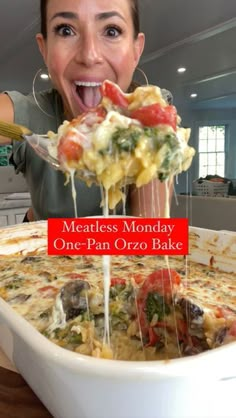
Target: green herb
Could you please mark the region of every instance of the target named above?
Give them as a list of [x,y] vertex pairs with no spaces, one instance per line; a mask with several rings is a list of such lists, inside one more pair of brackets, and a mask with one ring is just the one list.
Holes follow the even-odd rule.
[[167,171],[170,169],[170,164],[171,160],[173,157],[173,156],[170,151],[171,150],[168,150],[162,163],[160,169],[164,169],[162,170]]
[[81,316],[81,322],[86,321],[90,321],[94,319],[94,314],[92,312],[88,312],[88,310],[84,311],[86,312],[82,312],[80,316]]
[[51,313],[51,308],[48,309],[42,312],[39,316],[40,319],[48,319]]
[[115,298],[125,289],[126,285],[124,284],[117,284],[112,286],[111,285],[110,292],[110,296],[111,298]]
[[133,287],[130,285],[132,284],[117,284],[110,287],[110,298],[114,299],[118,297],[119,297],[119,300],[123,300],[124,301],[128,299],[133,293]]
[[43,335],[47,338],[50,338],[50,333],[46,330],[44,330],[40,333]]
[[15,279],[10,283],[5,286],[6,290],[7,289],[15,290],[20,288],[22,286],[23,280],[21,279]]
[[166,180],[168,178],[169,174],[170,173],[159,173],[158,175],[158,179],[162,182]]
[[159,137],[160,133],[160,129],[156,127],[154,128],[148,127],[144,127],[143,129],[145,136],[152,138],[156,138]]
[[70,325],[62,329],[63,328],[56,328],[54,331],[54,335],[57,340],[62,341],[67,344],[69,343],[72,344],[80,344],[82,341],[82,336],[76,332],[71,330],[73,324],[70,324]]
[[167,144],[169,145],[171,149],[176,148],[177,145],[178,147],[178,142],[177,138],[175,134],[171,133],[172,134],[167,134],[164,139],[165,143],[169,143]]
[[81,344],[82,342],[82,335],[75,332],[70,332],[68,335],[67,339],[68,343],[73,344]]
[[112,138],[112,143],[121,153],[121,151],[130,152],[134,150],[142,134],[142,130],[135,128],[131,127],[127,129],[122,128],[118,129],[113,133]]
[[153,293],[148,293],[148,295],[146,301],[146,313],[147,319],[150,323],[152,320],[154,315],[158,315],[158,321],[163,320],[164,316],[169,314],[170,310],[169,306],[165,303],[163,296],[156,292],[151,292]]
[[116,328],[123,329],[127,329],[129,322],[129,316],[127,313],[123,312],[119,311],[121,312],[115,312],[111,313],[110,319],[111,321],[111,327],[114,329],[118,329]]

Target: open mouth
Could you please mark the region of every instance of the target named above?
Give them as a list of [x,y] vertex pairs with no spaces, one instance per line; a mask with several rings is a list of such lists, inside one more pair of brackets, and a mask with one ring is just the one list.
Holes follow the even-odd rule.
[[101,94],[100,87],[102,83],[94,82],[75,81],[76,89],[76,91],[80,99],[84,105],[88,108],[93,108],[97,106],[100,103],[101,99]]

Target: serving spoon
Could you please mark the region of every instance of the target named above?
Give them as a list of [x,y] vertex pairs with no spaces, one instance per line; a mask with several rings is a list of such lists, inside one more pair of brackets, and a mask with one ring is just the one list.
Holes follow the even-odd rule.
[[58,160],[52,156],[49,152],[49,146],[52,141],[47,135],[41,135],[35,134],[30,130],[24,126],[12,123],[5,122],[0,120],[0,135],[4,136],[8,138],[17,140],[18,141],[26,140],[32,148],[33,148],[37,155],[46,161],[50,164],[56,169],[60,169],[60,165]]
[[[99,181],[96,173],[91,171],[87,167],[76,169],[70,169],[70,167],[60,163],[53,148],[53,144],[56,150],[57,145],[53,138],[50,138],[46,135],[41,135],[33,133],[31,130],[21,125],[6,122],[0,120],[0,135],[19,141],[26,140],[33,149],[38,156],[47,162],[55,169],[60,170],[65,173],[66,172],[79,178],[86,182],[87,181],[99,184]],[[128,175],[128,173],[124,173],[123,177],[119,183],[119,187],[123,187],[130,184],[136,183],[136,178]],[[158,169],[157,167],[156,176],[158,175]],[[111,160],[111,164],[114,162]],[[159,174],[163,174],[162,172]]]
[[[50,148],[53,143],[53,139],[48,137],[47,135],[41,135],[33,133],[32,131],[24,126],[14,123],[10,123],[0,120],[0,135],[4,136],[8,138],[13,139],[20,141],[26,140],[33,149],[37,155],[47,162],[55,169],[65,172],[65,171],[60,163],[57,158],[53,156],[50,152]],[[91,181],[98,184],[98,181],[95,173],[92,172],[85,168],[76,170],[76,177],[78,177],[85,181]],[[124,185],[130,184],[134,182],[133,178],[126,176],[124,181]]]
[[[57,158],[52,155],[49,150],[52,145],[53,140],[46,135],[42,135],[36,134],[27,128],[21,125],[12,123],[5,122],[0,120],[0,135],[4,136],[8,138],[13,139],[20,141],[26,140],[36,153],[40,157],[44,160],[48,162],[53,168],[59,170],[64,171],[60,163]],[[86,169],[81,169],[76,171],[76,176],[81,178],[86,181],[87,180],[91,181],[96,182],[96,178],[95,174]]]

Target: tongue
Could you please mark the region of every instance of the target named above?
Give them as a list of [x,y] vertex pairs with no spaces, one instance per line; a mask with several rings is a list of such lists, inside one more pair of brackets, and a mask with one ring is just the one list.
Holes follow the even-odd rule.
[[81,87],[77,87],[77,91],[81,99],[86,107],[91,108],[95,107],[99,104],[101,100],[101,96],[100,89],[97,87],[85,87],[79,86]]

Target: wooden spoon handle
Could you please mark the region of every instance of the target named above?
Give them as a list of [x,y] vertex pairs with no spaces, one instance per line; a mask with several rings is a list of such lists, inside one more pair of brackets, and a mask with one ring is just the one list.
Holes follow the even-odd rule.
[[32,135],[32,132],[27,128],[23,126],[11,123],[8,123],[0,120],[0,135],[13,139],[21,141],[22,140],[23,140],[25,135],[27,136]]

